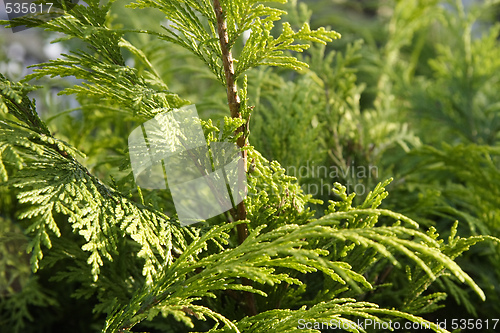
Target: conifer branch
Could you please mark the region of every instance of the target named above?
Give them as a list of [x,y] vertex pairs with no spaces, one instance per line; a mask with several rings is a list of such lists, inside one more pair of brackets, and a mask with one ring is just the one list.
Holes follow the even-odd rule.
[[217,27],[219,38],[219,43],[221,48],[223,65],[226,79],[227,97],[232,118],[241,118],[240,109],[240,99],[238,95],[235,79],[234,64],[231,51],[229,48],[229,39],[223,10],[220,4],[219,0],[214,0],[213,2],[217,20]]
[[[276,161],[269,161],[248,145],[250,112],[246,75],[238,91],[237,80],[249,69],[264,65],[299,70],[311,65],[310,73],[291,83],[278,74],[267,71],[251,77],[260,90],[257,100],[269,104],[273,112],[255,120],[255,138],[269,137],[258,123],[280,117],[295,134],[308,130],[312,135],[270,145],[272,152],[293,152],[294,158],[273,156],[285,165],[296,165],[297,161],[315,161],[317,155],[310,155],[312,140],[325,140],[327,126],[312,125],[314,119],[334,129],[332,157],[337,166],[349,166],[357,151],[342,152],[341,139],[355,132],[357,122],[367,130],[395,124],[396,134],[370,136],[377,148],[389,140],[415,142],[400,123],[384,120],[388,115],[376,112],[384,121],[371,122],[360,116],[359,95],[362,90],[353,73],[358,66],[349,66],[360,57],[360,43],[354,43],[344,52],[325,54],[325,48],[312,49],[310,56],[295,58],[291,52],[303,52],[313,43],[326,43],[341,36],[323,28],[312,30],[306,22],[298,31],[285,21],[279,34],[274,26],[286,12],[269,6],[287,0],[139,0],[130,7],[160,9],[168,20],[164,30],[120,29],[109,18],[112,1],[102,6],[99,0],[85,0],[86,5],[75,5],[75,10],[45,22],[35,17],[20,18],[11,22],[34,27],[43,23],[45,28],[83,41],[87,47],[41,65],[21,83],[13,83],[0,74],[0,255],[11,252],[2,250],[12,222],[19,220],[26,237],[34,273],[41,268],[44,275],[55,273],[54,279],[77,287],[71,295],[89,300],[98,321],[107,316],[103,333],[127,333],[138,324],[171,332],[192,331],[214,322],[211,333],[267,332],[296,333],[300,319],[311,318],[318,323],[331,322],[354,331],[366,331],[354,321],[368,319],[383,326],[391,317],[428,326],[434,331],[444,333],[448,331],[415,315],[438,310],[447,292],[475,316],[475,309],[466,292],[457,283],[466,283],[483,301],[486,295],[454,259],[480,241],[500,242],[498,238],[487,236],[460,237],[456,221],[446,242],[433,227],[424,232],[414,220],[396,212],[379,208],[388,193],[384,190],[391,180],[379,184],[361,200],[337,182],[333,194],[339,199],[331,202],[326,212],[317,217],[309,204],[320,204]],[[142,192],[139,186],[135,190],[132,172],[121,172],[115,182],[115,165],[124,151],[123,137],[135,121],[145,121],[168,109],[178,108],[187,103],[169,89],[163,78],[178,61],[167,61],[155,70],[157,49],[164,58],[163,45],[156,47],[157,37],[182,47],[201,59],[226,89],[230,115],[216,127],[210,119],[202,124],[207,143],[236,140],[249,170],[247,199],[224,213],[231,223],[208,223],[200,227],[181,227],[167,216],[176,206],[168,192]],[[478,145],[445,145],[441,148],[425,147],[419,150],[426,158],[419,163],[434,166],[426,172],[451,172],[462,182],[437,189],[437,193],[458,194],[458,200],[473,193],[472,199],[462,202],[428,198],[409,210],[439,206],[439,210],[429,210],[429,215],[461,216],[473,228],[489,234],[489,226],[480,218],[497,206],[498,148]],[[36,88],[25,82],[45,76],[74,77],[82,82],[61,92],[78,96],[85,121],[80,132],[73,129],[78,117],[69,117],[57,123],[60,139],[52,135],[27,93]],[[18,324],[13,333],[37,330],[19,325],[33,316],[27,310],[44,304],[53,306],[57,300],[43,295],[44,280],[36,285],[36,275],[20,292],[0,299],[1,325]],[[464,60],[448,61],[453,52],[443,51],[433,64],[433,71],[444,73],[434,90],[453,79],[468,87],[468,81],[445,70],[450,62],[460,74]],[[139,47],[126,40],[130,32],[152,34],[151,42]],[[80,161],[78,147],[84,140],[92,168]],[[244,32],[251,32],[236,58],[231,51]],[[394,306],[390,310],[372,302],[386,297],[390,291]],[[125,64],[130,52],[145,64],[136,68]],[[379,90],[376,105],[393,92]],[[440,95],[416,94],[432,103]],[[464,204],[480,207],[470,213],[460,210]],[[355,124],[342,124],[344,109]],[[400,39],[414,34],[398,26]],[[116,135],[111,141],[102,141],[111,128]],[[437,282],[439,291],[428,294],[430,284]],[[195,166],[207,177],[203,164],[194,159]],[[185,140],[179,139],[190,157],[194,158]],[[207,178],[212,194],[221,191]],[[379,161],[374,157],[368,157],[357,165]],[[488,38],[495,45],[500,28]],[[379,288],[394,283],[401,289]],[[401,44],[394,36],[387,45]],[[414,7],[397,14],[414,13]],[[273,137],[284,138],[283,134],[272,132]],[[125,160],[120,171],[130,168]],[[449,108],[460,102],[452,98]],[[325,96],[316,99],[325,86]],[[110,176],[111,185],[102,181]],[[236,232],[238,240],[229,239]],[[69,115],[69,110],[56,115]]]
[[[217,21],[217,27],[219,38],[219,43],[221,48],[223,65],[226,79],[227,98],[231,116],[233,118],[241,118],[240,105],[241,107],[240,99],[238,94],[237,87],[235,80],[234,63],[229,45],[229,40],[224,12],[220,4],[219,0],[214,0],[213,3]],[[245,131],[246,123],[236,130],[235,135],[242,133],[242,135],[238,138],[237,143],[240,148],[244,147],[246,143]],[[244,241],[248,235],[248,232],[246,224],[241,224],[237,227],[240,244]],[[246,220],[246,208],[243,201],[237,206],[236,213],[238,220]],[[246,170],[246,151],[243,151],[243,160]]]
[[[240,110],[241,105],[236,83],[235,78],[234,63],[229,44],[229,38],[224,13],[219,0],[214,0],[213,3],[217,21],[217,28],[221,50],[226,82],[227,98],[231,116],[233,118],[242,118]],[[245,297],[245,301],[249,315],[256,315],[257,313],[254,295],[249,292],[244,292]],[[239,243],[243,243],[248,236],[248,228],[246,223],[236,225]],[[242,134],[237,140],[238,147],[243,148],[246,144],[246,136],[245,136],[247,124],[244,124],[236,130],[235,135]],[[247,211],[243,200],[236,206],[236,212],[237,220],[246,220],[247,216]],[[246,170],[246,151],[242,151],[243,162]],[[243,279],[243,284],[251,286],[252,282],[247,279]]]

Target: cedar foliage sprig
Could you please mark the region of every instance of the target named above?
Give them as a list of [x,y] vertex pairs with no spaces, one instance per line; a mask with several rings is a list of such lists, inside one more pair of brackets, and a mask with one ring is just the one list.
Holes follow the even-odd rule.
[[[2,151],[6,152],[7,161],[17,169],[9,178],[3,163],[1,169],[4,180],[9,180],[12,186],[19,189],[17,197],[20,204],[30,204],[18,213],[17,218],[30,220],[30,225],[25,229],[34,236],[28,245],[27,251],[32,254],[31,260],[32,268],[36,272],[43,257],[42,245],[50,249],[52,244],[49,232],[58,237],[62,235],[53,215],[60,213],[66,215],[70,224],[87,241],[81,248],[91,253],[87,263],[92,266],[92,276],[96,281],[104,258],[112,261],[112,254],[115,250],[117,237],[127,234],[143,246],[140,254],[146,261],[143,272],[151,280],[151,272],[171,259],[172,241],[171,231],[178,234],[175,224],[167,223],[168,217],[158,212],[141,209],[93,176],[76,158],[86,156],[66,143],[52,136],[43,122],[34,111],[34,106],[26,95],[29,90],[18,89],[17,93],[7,90],[3,99],[13,96],[24,103],[7,103],[9,112],[18,118],[18,122],[4,120],[0,124],[0,132],[2,136]],[[154,235],[163,234],[162,238],[150,237]],[[2,77],[2,83],[6,86],[8,81]]]
[[[267,6],[257,1],[222,1],[220,4],[225,15],[228,39],[227,49],[232,49],[238,39],[242,36],[244,32],[250,30],[250,35],[243,48],[239,57],[235,59],[235,80],[248,69],[254,67],[262,65],[269,65],[295,69],[307,68],[307,64],[284,52],[287,51],[303,52],[310,44],[296,44],[297,40],[325,43],[340,37],[339,33],[322,28],[312,31],[306,22],[298,32],[294,32],[289,23],[283,23],[282,32],[277,38],[272,36],[271,31],[275,22],[280,20],[285,11]],[[130,5],[133,8],[157,8],[162,11],[170,22],[169,26],[164,26],[165,33],[154,33],[161,38],[179,45],[188,50],[205,62],[221,83],[225,85],[226,80],[222,63],[222,54],[218,39],[218,31],[217,22],[213,6],[209,1],[165,1],[140,0]],[[271,2],[285,3],[285,1],[276,0]]]
[[[453,260],[472,245],[490,237],[480,236],[465,239],[450,238],[446,245],[433,230],[422,232],[416,222],[405,216],[379,207],[388,194],[385,190],[390,181],[377,185],[359,206],[353,206],[354,194],[347,195],[346,188],[339,184],[335,192],[341,200],[331,203],[323,217],[316,218],[306,205],[314,202],[275,160],[270,162],[250,146],[244,147],[249,168],[249,196],[246,200],[246,219],[229,223],[223,219],[207,222],[203,228],[181,228],[161,210],[165,207],[157,203],[139,203],[97,177],[85,164],[81,150],[53,136],[26,95],[32,89],[27,83],[15,84],[2,77],[2,119],[0,123],[0,176],[13,190],[20,205],[17,214],[29,239],[28,246],[33,271],[50,268],[58,261],[70,261],[70,268],[57,274],[57,279],[81,283],[77,296],[98,295],[99,303],[92,309],[107,316],[102,332],[125,332],[150,319],[172,328],[158,316],[172,316],[193,330],[207,321],[213,332],[294,332],[301,317],[354,325],[355,318],[367,318],[381,322],[393,318],[425,323],[416,313],[431,309],[444,295],[422,295],[430,283],[445,273],[467,284],[484,300],[484,294],[476,284]],[[187,102],[169,90],[145,54],[125,39],[126,30],[114,29],[107,19],[111,2],[103,4],[96,0],[88,0],[88,6],[78,5],[72,11],[45,23],[33,18],[16,19],[11,24],[43,25],[46,30],[60,32],[82,41],[88,47],[43,64],[27,80],[44,76],[72,76],[86,81],[62,92],[77,95],[82,102],[99,100],[99,107],[124,111],[133,121],[149,119],[158,113],[182,106]],[[281,33],[275,38],[270,31],[285,12],[254,1],[222,1],[221,5],[227,30],[227,47],[233,48],[245,30],[252,30],[235,62],[235,79],[251,67],[269,65],[296,69],[308,66],[287,52],[305,50],[309,44],[296,44],[296,40],[324,43],[340,36],[322,28],[312,31],[306,23],[297,33],[286,22]],[[141,31],[180,45],[202,60],[222,84],[227,84],[215,7],[207,0],[163,1],[143,0],[131,6],[135,8],[158,8],[172,23],[163,32]],[[372,275],[380,273],[380,263],[407,268],[415,278],[407,285],[410,290],[405,309],[380,308],[376,303],[361,301],[364,294],[377,291]],[[221,132],[234,142],[248,133],[237,132],[244,119],[229,117],[217,127],[210,121],[202,122],[209,141],[215,141]],[[238,301],[239,292],[254,294],[256,315],[252,317]],[[127,66],[121,53],[126,49],[146,65],[143,73]],[[248,237],[238,240],[231,232],[234,226],[248,224]],[[243,115],[250,116],[245,85],[242,92]],[[236,305],[229,311],[219,298]],[[316,294],[306,290],[314,284],[320,289]],[[446,332],[434,324],[430,325],[435,332]],[[362,328],[353,325],[352,332],[365,332]],[[140,201],[145,199],[139,188],[136,194]],[[15,116],[14,120],[5,115],[6,111]],[[278,301],[270,305],[266,299]]]

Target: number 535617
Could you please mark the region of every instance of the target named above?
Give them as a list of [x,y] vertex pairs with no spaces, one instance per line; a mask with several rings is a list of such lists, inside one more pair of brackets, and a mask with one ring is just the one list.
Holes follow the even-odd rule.
[[27,3],[11,3],[7,2],[5,5],[6,13],[8,14],[12,13],[17,14],[21,14],[19,13],[26,14],[31,13],[33,14],[38,12],[39,13],[44,13],[42,12],[50,13],[53,3],[45,3],[45,5],[49,7],[47,8],[43,9],[43,4]]

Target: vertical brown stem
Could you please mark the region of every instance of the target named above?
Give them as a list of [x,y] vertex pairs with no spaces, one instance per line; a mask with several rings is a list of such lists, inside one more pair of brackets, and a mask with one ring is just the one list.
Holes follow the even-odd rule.
[[[240,105],[240,100],[235,80],[234,63],[231,52],[229,48],[229,38],[224,13],[219,0],[213,0],[213,4],[217,21],[217,27],[219,42],[221,48],[223,65],[224,69],[226,82],[227,98],[231,116],[233,118],[241,118]],[[249,315],[256,315],[257,312],[253,293],[245,292],[245,300]],[[238,240],[241,245],[248,236],[248,229],[246,223],[237,225]],[[245,220],[247,216],[247,211],[243,201],[237,205],[236,214],[238,220]],[[235,134],[242,133],[242,135],[238,138],[237,143],[240,148],[246,146],[245,128],[245,124],[236,130]],[[242,155],[246,172],[246,151],[242,151]],[[251,285],[251,281],[245,278],[242,283],[246,285]]]
[[[229,38],[227,32],[227,28],[223,10],[219,0],[214,0],[213,3],[217,21],[217,27],[219,38],[226,81],[227,97],[230,113],[232,118],[241,118],[240,107],[240,101],[235,80],[234,67],[234,63],[230,49],[228,48]],[[237,214],[238,220],[242,220],[246,219],[246,207],[242,201],[237,207]],[[246,239],[248,232],[246,224],[242,224],[238,226],[238,231],[240,242],[242,242]],[[246,139],[244,135],[241,135],[237,142],[238,146],[241,148],[246,145]],[[235,134],[244,133],[245,126],[244,125],[237,129]],[[245,168],[246,170],[246,151],[243,151],[243,156]]]
[[228,102],[232,118],[241,118],[240,109],[240,101],[237,90],[234,74],[234,63],[231,52],[228,48],[229,38],[227,32],[227,28],[223,10],[220,4],[219,0],[213,0],[217,21],[217,27],[222,55],[222,59],[225,73]]

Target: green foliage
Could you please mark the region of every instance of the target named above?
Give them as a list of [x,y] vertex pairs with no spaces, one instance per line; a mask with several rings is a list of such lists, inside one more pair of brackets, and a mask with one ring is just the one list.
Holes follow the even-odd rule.
[[[142,0],[128,4],[90,0],[67,12],[64,1],[56,4],[62,15],[46,22],[38,16],[15,19],[10,24],[36,26],[65,35],[57,42],[72,43],[73,49],[59,58],[34,66],[34,72],[17,84],[0,75],[0,282],[0,331],[19,332],[56,331],[75,315],[65,308],[68,295],[82,303],[82,312],[91,313],[90,320],[72,331],[128,332],[134,330],[173,332],[197,331],[224,332],[321,332],[316,328],[301,330],[300,320],[349,325],[349,332],[377,331],[355,325],[360,318],[382,323],[407,321],[429,325],[434,332],[448,332],[430,320],[453,300],[475,316],[479,302],[499,291],[497,262],[490,286],[469,253],[491,253],[491,264],[498,255],[498,149],[496,145],[496,62],[498,29],[472,43],[469,29],[479,14],[467,16],[457,2],[458,19],[447,13],[434,1],[414,1],[397,3],[383,35],[388,40],[380,48],[373,39],[348,35],[349,42],[325,46],[341,35],[325,28],[311,29],[310,12],[297,2],[276,9],[273,2],[246,1]],[[127,151],[127,138],[133,128],[157,115],[189,104],[192,97],[200,101],[203,129],[208,145],[213,142],[238,142],[239,137],[256,146],[245,145],[248,194],[244,201],[245,217],[238,220],[235,209],[190,227],[179,226],[170,190],[142,190],[134,182]],[[52,111],[41,117],[30,94],[38,91],[29,81],[48,77],[80,79],[64,86],[60,94],[74,96],[80,105],[77,109]],[[446,32],[460,27],[456,44],[439,41],[428,66],[420,63],[427,28],[437,21]],[[433,140],[424,135],[428,121],[411,121],[406,117],[423,106],[432,116],[443,120],[447,127]],[[227,88],[230,75],[243,86],[238,92],[240,117],[228,116],[224,89],[212,85],[214,79]],[[292,166],[297,169],[308,162],[342,173],[317,175],[286,175]],[[328,184],[328,191],[315,196],[304,189],[304,184]],[[146,22],[153,9],[168,20],[163,27]],[[377,166],[366,174],[343,172],[348,168]],[[199,82],[175,77],[188,71],[202,78]],[[62,312],[62,319],[42,315],[47,307]],[[234,73],[227,72],[228,50],[234,57]],[[120,22],[118,13],[135,18],[131,24]],[[358,195],[351,189],[360,184],[367,191]],[[459,143],[448,139],[458,130],[461,134]],[[442,140],[452,142],[437,148],[431,144]],[[462,52],[456,57],[450,52],[457,44]],[[457,220],[470,227],[468,233],[459,228]],[[461,117],[466,114],[474,121],[465,123]],[[273,29],[282,20],[281,32]],[[241,238],[241,226],[249,233]],[[291,53],[310,50],[301,56]]]
[[[306,22],[299,31],[294,32],[289,24],[285,22],[281,33],[276,39],[271,35],[271,31],[274,26],[274,22],[279,20],[285,12],[278,9],[266,6],[258,1],[222,1],[221,6],[226,18],[226,29],[229,48],[233,47],[237,41],[245,31],[250,30],[250,35],[244,46],[236,63],[235,74],[236,78],[250,68],[262,65],[269,65],[295,69],[307,67],[308,65],[288,55],[284,51],[294,51],[301,52],[310,46],[307,44],[292,44],[297,40],[325,43],[340,37],[338,33],[321,28],[313,32]],[[222,64],[222,55],[217,35],[219,30],[215,13],[209,1],[160,1],[140,0],[136,4],[132,4],[131,8],[157,8],[163,12],[169,21],[170,25],[164,28],[167,34],[159,33],[159,37],[179,45],[188,50],[205,62],[221,83],[225,84],[225,76]],[[279,0],[274,2],[284,2]]]

